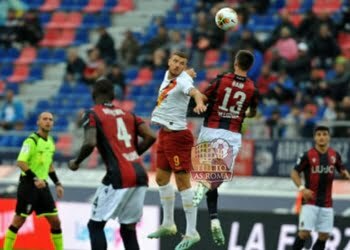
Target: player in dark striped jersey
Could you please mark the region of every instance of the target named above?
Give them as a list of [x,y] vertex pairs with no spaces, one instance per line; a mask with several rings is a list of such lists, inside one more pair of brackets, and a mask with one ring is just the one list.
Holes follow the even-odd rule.
[[[85,113],[82,123],[85,130],[84,142],[76,159],[69,161],[69,168],[72,170],[77,170],[81,162],[91,154],[95,146],[97,147],[106,167],[106,174],[103,179],[101,186],[97,189],[93,204],[92,214],[88,224],[92,250],[107,250],[107,243],[103,228],[108,220],[118,218],[121,225],[120,231],[124,244],[126,250],[139,250],[136,234],[135,224],[141,219],[145,194],[148,183],[148,179],[146,171],[141,164],[141,160],[139,156],[147,150],[155,141],[155,135],[147,125],[140,118],[113,105],[112,101],[114,97],[113,85],[110,81],[103,79],[98,81],[94,84],[92,96],[95,104],[90,110]],[[142,137],[142,141],[138,142],[138,136]]]
[[[258,92],[254,85],[254,82],[247,77],[247,73],[254,62],[254,56],[250,51],[244,50],[240,50],[235,57],[234,68],[234,72],[220,75],[217,78],[204,93],[207,98],[208,107],[204,122],[199,135],[198,143],[213,142],[216,140],[225,140],[230,148],[232,153],[230,157],[232,163],[230,167],[231,172],[233,171],[234,161],[238,153],[241,146],[241,128],[245,117],[255,117],[258,101]],[[193,201],[196,206],[200,203],[205,193],[207,194],[207,204],[211,221],[211,228],[214,241],[219,245],[223,245],[225,241],[218,216],[217,209],[218,192],[217,187],[210,190],[199,182]]]
[[[336,170],[346,179],[350,179],[349,173],[345,168],[342,162],[341,157],[333,148],[329,147],[330,137],[329,127],[319,126],[315,128],[314,136],[315,146],[306,152],[299,158],[295,167],[291,173],[292,180],[302,193],[303,199],[303,203],[299,219],[299,231],[293,246],[293,250],[302,250],[306,239],[310,238],[310,233],[313,229],[318,232],[318,239],[312,249],[315,250],[324,250],[326,242],[333,228],[334,221],[334,214],[332,206],[332,185]],[[303,172],[306,183],[303,186],[300,175]]]

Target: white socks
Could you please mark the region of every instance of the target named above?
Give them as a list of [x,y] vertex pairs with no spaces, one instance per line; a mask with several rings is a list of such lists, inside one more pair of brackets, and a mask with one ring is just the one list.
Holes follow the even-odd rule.
[[197,232],[196,228],[197,214],[197,207],[194,207],[193,204],[192,199],[193,201],[194,191],[190,188],[180,192],[182,200],[184,210],[186,218],[186,235],[190,236],[191,235],[195,235]]
[[168,184],[163,186],[159,186],[159,188],[160,198],[163,210],[163,219],[162,226],[168,227],[173,225],[174,223],[174,213],[175,195],[175,191],[173,187],[169,182]]

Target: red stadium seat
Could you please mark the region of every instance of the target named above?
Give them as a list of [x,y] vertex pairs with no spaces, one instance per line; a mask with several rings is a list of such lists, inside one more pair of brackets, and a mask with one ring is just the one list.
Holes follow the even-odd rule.
[[46,26],[48,28],[62,28],[67,19],[67,14],[63,12],[57,12],[53,14],[51,20]]
[[297,12],[300,8],[300,6],[301,0],[288,0],[286,4],[285,8],[289,13],[293,13]]
[[58,0],[46,0],[42,6],[40,7],[40,11],[45,11],[47,12],[56,10],[60,5],[61,4],[60,2],[62,1]]
[[293,25],[293,26],[297,28],[297,26],[298,28],[303,19],[303,16],[299,14],[293,14],[291,15],[290,16],[290,21]]
[[104,0],[90,0],[88,4],[83,10],[83,11],[87,13],[91,13],[98,12],[102,10],[104,6]]
[[36,49],[33,47],[27,47],[23,49],[22,49],[21,53],[19,57],[15,62],[15,64],[27,64],[31,63],[36,59],[37,53]]
[[216,78],[218,74],[220,74],[222,70],[218,68],[214,68],[216,69],[211,69],[207,70],[206,79],[210,81],[211,80]]
[[220,55],[219,51],[217,50],[211,49],[213,50],[208,50],[205,55],[204,64],[207,67],[214,66],[218,64],[218,62]]
[[114,13],[123,13],[133,10],[135,6],[134,5],[133,0],[120,0],[116,6],[111,10]]
[[82,22],[82,14],[79,12],[72,12],[68,14],[67,13],[67,17],[64,23],[63,22],[63,27],[66,28],[76,28],[80,26]]
[[74,42],[75,38],[75,30],[71,29],[64,29],[60,38],[53,43],[53,46],[58,47],[63,47],[71,45]]
[[57,149],[65,155],[70,155],[72,151],[72,136],[69,134],[64,134],[60,136],[59,136],[58,140],[56,144],[56,149]]
[[1,81],[0,82],[0,95],[3,95],[5,92],[6,86],[5,82]]
[[136,86],[140,86],[145,85],[153,79],[153,71],[151,69],[147,68],[141,68],[139,72],[137,77],[133,82],[132,80],[132,84]]
[[15,83],[22,82],[26,80],[28,78],[30,70],[28,66],[29,65],[16,65],[13,73],[12,76],[8,77],[7,80],[8,82]]
[[55,46],[55,41],[56,41],[61,38],[61,34],[60,30],[56,29],[47,29],[43,40],[40,43],[41,46]]
[[320,13],[325,13],[323,12],[332,13],[338,11],[341,7],[341,0],[315,0],[313,7],[313,12],[317,14]]

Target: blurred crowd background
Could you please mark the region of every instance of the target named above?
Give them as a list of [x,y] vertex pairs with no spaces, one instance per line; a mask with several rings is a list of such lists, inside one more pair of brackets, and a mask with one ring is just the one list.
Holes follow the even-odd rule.
[[[244,130],[246,138],[258,139],[269,138],[273,139],[311,137],[314,126],[320,122],[330,125],[334,137],[348,137],[350,133],[350,73],[349,69],[350,47],[350,7],[347,0],[233,0],[227,1],[205,0],[189,0],[159,1],[159,12],[151,13],[151,8],[141,7],[148,1],[136,0],[13,0],[0,2],[0,128],[0,148],[18,148],[29,131],[35,130],[37,113],[46,110],[52,111],[56,118],[55,132],[59,148],[70,153],[75,146],[75,137],[79,137],[79,116],[83,110],[91,106],[90,87],[98,78],[106,77],[114,83],[117,102],[123,107],[145,118],[149,118],[155,103],[158,89],[167,66],[167,58],[172,51],[181,50],[190,54],[190,64],[197,72],[196,85],[203,91],[217,74],[231,70],[234,55],[240,49],[249,49],[255,54],[255,62],[249,73],[250,78],[254,80],[260,93],[259,115],[255,118],[247,120]],[[236,30],[224,32],[215,26],[214,17],[217,10],[228,6],[236,10],[240,23]],[[152,15],[148,20],[142,23],[142,15]]]

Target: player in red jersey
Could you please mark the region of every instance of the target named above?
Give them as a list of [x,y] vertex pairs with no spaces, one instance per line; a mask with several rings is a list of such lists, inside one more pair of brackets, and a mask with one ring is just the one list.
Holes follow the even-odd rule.
[[[318,232],[318,238],[312,249],[315,250],[321,250],[325,249],[326,242],[333,228],[334,220],[334,214],[332,206],[332,185],[336,169],[345,179],[350,179],[349,173],[343,164],[339,153],[329,146],[330,138],[330,132],[328,127],[323,126],[319,126],[315,128],[314,136],[315,146],[306,152],[299,158],[295,167],[291,173],[292,180],[302,193],[303,199],[303,203],[299,217],[299,231],[293,246],[293,250],[302,250],[305,242],[310,236],[310,232],[314,230]],[[305,178],[305,185],[302,184],[300,173],[303,173]]]
[[[93,87],[92,97],[95,104],[92,108],[84,114],[82,123],[85,130],[84,141],[77,158],[70,161],[68,165],[71,170],[77,170],[81,162],[91,154],[96,145],[104,162],[106,167],[106,174],[102,181],[102,185],[97,189],[93,203],[92,214],[88,224],[92,250],[107,250],[107,243],[103,228],[108,220],[118,218],[121,225],[120,231],[124,244],[126,250],[138,250],[139,246],[137,241],[135,225],[141,219],[145,194],[148,183],[148,177],[146,171],[141,164],[139,155],[143,153],[155,142],[156,136],[144,122],[133,114],[125,111],[115,106],[111,103],[114,97],[113,84],[109,81],[104,79],[96,82]],[[144,139],[138,143],[138,135]]]
[[[254,82],[247,77],[247,73],[254,61],[254,56],[250,51],[244,50],[240,50],[235,57],[234,68],[234,73],[229,73],[218,76],[205,92],[205,94],[208,99],[208,104],[207,113],[204,120],[204,123],[199,134],[198,143],[208,143],[219,140],[226,143],[228,147],[232,149],[230,159],[232,163],[230,169],[232,172],[234,161],[241,146],[241,128],[245,117],[255,117],[258,101],[258,92],[254,85]],[[220,245],[224,245],[225,241],[218,216],[217,209],[218,192],[217,187],[209,189],[199,182],[193,201],[194,205],[198,206],[205,193],[207,197],[207,204],[211,221],[211,229],[213,238],[216,244]]]

